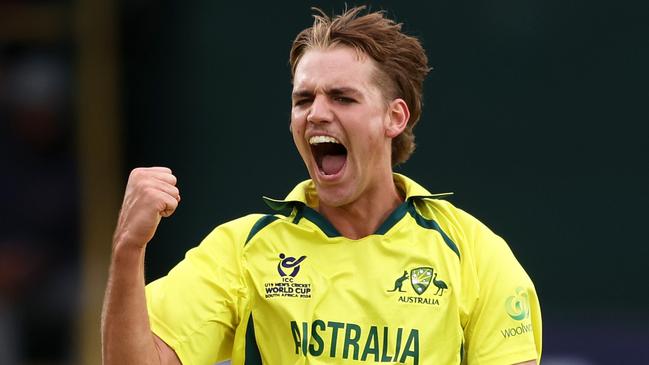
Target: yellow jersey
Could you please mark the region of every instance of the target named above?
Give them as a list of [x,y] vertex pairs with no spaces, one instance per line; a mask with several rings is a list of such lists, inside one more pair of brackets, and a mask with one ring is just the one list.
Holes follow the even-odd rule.
[[473,217],[402,175],[394,174],[395,182],[406,198],[374,234],[355,240],[342,237],[331,224],[312,207],[318,206],[315,185],[309,180],[301,183],[283,200],[264,199],[277,214],[269,215],[253,214],[224,224],[216,228],[166,276],[146,286],[147,302],[152,330],[176,352],[183,364],[210,365],[229,358],[233,365],[254,364],[286,365],[291,364],[509,364],[541,358],[541,319],[539,303],[533,284],[504,241]]

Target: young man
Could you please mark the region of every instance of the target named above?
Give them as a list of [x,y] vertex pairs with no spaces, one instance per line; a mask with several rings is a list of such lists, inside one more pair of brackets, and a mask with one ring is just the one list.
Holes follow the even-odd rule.
[[417,39],[402,34],[399,26],[379,13],[361,14],[363,8],[355,8],[334,19],[318,14],[312,27],[301,32],[295,40],[290,55],[293,78],[291,134],[312,179],[299,184],[284,200],[265,200],[276,212],[272,215],[253,214],[219,226],[166,276],[144,288],[143,253],[161,218],[172,214],[180,200],[175,178],[168,168],[136,169],[131,173],[114,239],[112,261],[103,318],[104,364],[211,364],[231,358],[233,364],[386,363],[415,364],[535,364],[541,356],[541,315],[533,284],[503,241],[470,215],[435,197],[407,177],[393,173],[391,167],[408,159],[414,148],[412,129],[420,116],[422,84],[428,69],[425,53]]

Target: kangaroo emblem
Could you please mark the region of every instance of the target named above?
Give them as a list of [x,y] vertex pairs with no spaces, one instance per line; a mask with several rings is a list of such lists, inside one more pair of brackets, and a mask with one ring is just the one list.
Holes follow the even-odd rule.
[[386,290],[389,292],[394,292],[398,290],[400,292],[405,292],[405,290],[402,290],[402,286],[404,281],[408,278],[408,274],[407,271],[404,271],[403,276],[400,277],[395,280],[394,287],[392,290]]

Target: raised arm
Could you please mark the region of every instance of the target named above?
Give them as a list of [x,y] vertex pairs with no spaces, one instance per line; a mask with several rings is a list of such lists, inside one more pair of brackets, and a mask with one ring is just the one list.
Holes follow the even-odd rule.
[[113,239],[112,254],[102,316],[102,357],[104,365],[152,365],[181,364],[174,351],[151,332],[147,310],[145,293],[144,260],[147,243],[151,240],[162,217],[168,217],[174,212],[180,200],[179,191],[176,186],[176,178],[167,167],[152,167],[150,168],[138,168],[132,171],[129,177],[122,206]]

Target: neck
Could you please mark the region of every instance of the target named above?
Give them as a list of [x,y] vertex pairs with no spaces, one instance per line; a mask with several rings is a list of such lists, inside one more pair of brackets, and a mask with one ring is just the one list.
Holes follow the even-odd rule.
[[329,206],[321,204],[318,209],[319,213],[323,215],[338,231],[342,236],[352,239],[359,239],[375,233],[380,226],[395,209],[403,202],[403,198],[398,191],[393,181],[391,176],[388,184],[375,184],[380,188],[370,190],[365,192],[362,197],[349,204],[337,207]]

